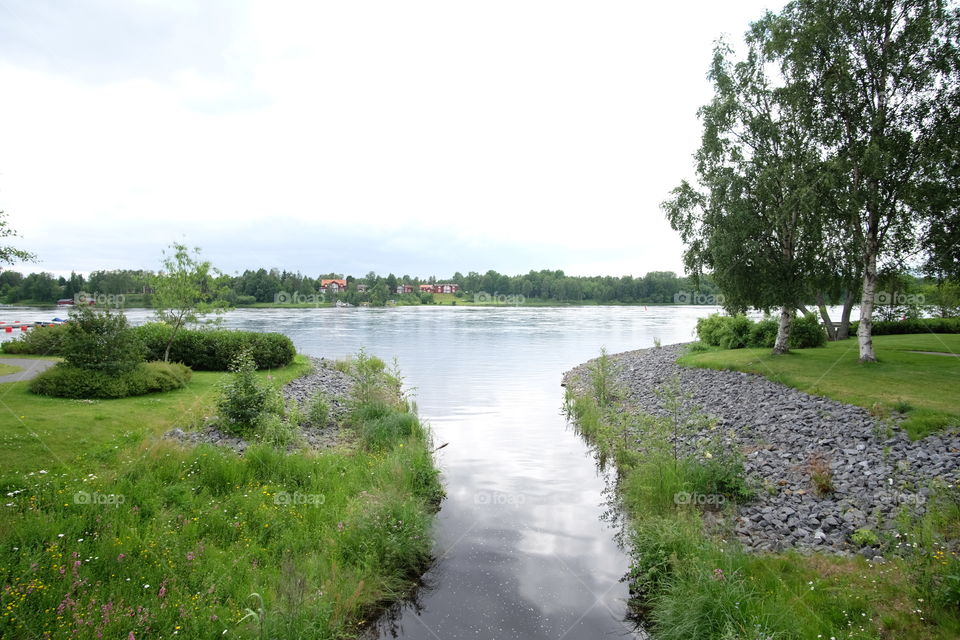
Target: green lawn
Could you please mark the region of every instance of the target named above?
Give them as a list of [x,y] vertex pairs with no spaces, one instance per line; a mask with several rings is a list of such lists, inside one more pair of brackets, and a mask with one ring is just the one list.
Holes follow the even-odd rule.
[[908,417],[902,425],[914,439],[945,427],[960,426],[960,357],[915,353],[910,351],[925,351],[960,353],[960,334],[912,334],[873,337],[879,363],[864,364],[858,363],[858,348],[856,339],[830,343],[824,348],[796,350],[785,356],[773,356],[768,349],[715,350],[688,353],[679,359],[680,365],[720,369],[728,369],[754,373],[812,394],[821,395],[866,408],[880,415],[886,415],[892,410],[902,411]]
[[[76,400],[47,397],[29,393],[28,382],[0,383],[0,469],[3,473],[58,468],[85,468],[109,458],[126,444],[132,444],[151,434],[161,433],[176,426],[188,427],[212,412],[218,384],[229,374],[217,372],[195,372],[188,388],[166,393],[111,400]],[[293,364],[280,370],[259,372],[260,377],[270,376],[280,384],[302,375],[310,365],[306,357],[298,355]]]
[[[247,638],[341,640],[359,635],[384,606],[407,593],[430,560],[430,526],[442,491],[433,464],[429,434],[400,396],[392,380],[382,372],[366,374],[369,396],[356,399],[356,412],[344,428],[356,433],[352,446],[320,451],[305,449],[290,451],[263,443],[250,445],[242,455],[222,446],[183,446],[155,435],[208,413],[223,373],[196,373],[188,389],[139,398],[90,402],[51,399],[29,394],[23,382],[0,386],[5,415],[0,421],[3,506],[0,533],[0,638]],[[278,385],[306,371],[309,361],[300,355],[290,367],[260,374]]]
[[0,362],[0,376],[7,375],[20,371],[21,367],[16,366]]

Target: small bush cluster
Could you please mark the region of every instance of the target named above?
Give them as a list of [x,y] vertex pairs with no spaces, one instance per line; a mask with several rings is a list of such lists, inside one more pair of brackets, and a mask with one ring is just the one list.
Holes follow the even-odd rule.
[[[698,320],[696,329],[699,340],[706,344],[724,349],[757,348],[773,348],[776,339],[778,324],[776,320],[768,317],[755,322],[743,315],[726,316],[716,313]],[[789,344],[790,348],[811,348],[825,346],[827,339],[825,332],[813,314],[793,318]]]
[[43,372],[30,381],[29,390],[34,393],[56,397],[79,399],[113,399],[174,390],[184,387],[189,383],[192,373],[189,368],[179,363],[168,363],[157,361],[137,364],[132,370],[120,375],[112,375],[102,371],[85,369],[61,363]]
[[278,392],[274,387],[259,380],[255,373],[255,364],[249,351],[242,351],[236,355],[231,364],[232,377],[224,386],[217,403],[219,417],[221,421],[221,429],[244,438],[256,433],[276,416],[283,413],[283,406]]
[[[221,329],[181,329],[175,336],[170,349],[170,360],[181,362],[195,370],[208,371],[229,371],[232,362],[241,351],[248,351],[257,369],[280,368],[289,365],[296,355],[296,349],[291,340],[283,334]],[[162,359],[172,330],[168,325],[161,323],[150,323],[133,328],[133,333],[144,345],[150,359]]]
[[[890,335],[934,333],[953,334],[960,333],[960,317],[948,317],[946,318],[908,318],[903,320],[874,322],[872,326],[872,335]],[[853,321],[850,326],[850,335],[855,336],[859,325],[859,321]]]
[[2,343],[2,351],[7,354],[26,355],[38,355],[57,356],[62,355],[62,345],[67,328],[67,324],[57,325],[33,328],[25,332],[18,338]]

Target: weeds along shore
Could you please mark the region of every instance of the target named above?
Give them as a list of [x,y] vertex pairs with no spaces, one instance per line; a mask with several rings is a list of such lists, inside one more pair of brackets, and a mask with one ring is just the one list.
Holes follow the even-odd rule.
[[[960,523],[960,496],[954,483],[931,481],[912,490],[924,496],[923,509],[902,508],[865,514],[862,509],[835,523],[804,518],[800,509],[769,509],[778,525],[770,530],[763,519],[743,519],[743,513],[761,513],[764,500],[797,500],[800,504],[827,505],[832,499],[832,466],[802,464],[788,477],[772,467],[758,474],[751,456],[763,442],[745,443],[746,423],[719,419],[697,401],[696,379],[677,374],[676,359],[686,351],[680,345],[614,355],[605,354],[565,374],[566,408],[576,427],[595,448],[599,463],[616,469],[617,499],[625,514],[625,541],[633,562],[626,577],[631,587],[631,609],[656,640],[811,638],[955,638],[960,632],[960,569],[956,548]],[[739,405],[762,413],[764,404],[753,402],[742,373],[711,371],[710,375],[727,374],[728,395],[743,394]],[[944,467],[947,479],[956,471],[951,459]],[[853,496],[847,510],[855,509],[858,496]],[[780,386],[784,398],[795,390]],[[792,425],[784,422],[780,428],[788,433]],[[870,437],[890,439],[887,432]]]
[[[326,364],[350,379],[348,395],[340,398],[304,397],[302,383],[282,402],[266,401],[268,415],[246,434],[242,454],[232,446],[159,437],[146,438],[97,466],[93,457],[81,469],[72,465],[8,473],[2,478],[6,504],[0,529],[2,578],[0,637],[58,638],[240,637],[245,638],[339,638],[356,636],[385,605],[405,595],[430,563],[432,519],[443,493],[432,458],[430,433],[403,395],[398,371],[388,371],[381,360],[362,352],[352,359]],[[237,392],[232,399],[221,397],[219,406],[239,411],[246,393],[257,398],[268,379],[223,373],[222,386]],[[335,446],[312,447],[309,431],[343,431]],[[267,389],[269,398],[281,397],[279,384]]]

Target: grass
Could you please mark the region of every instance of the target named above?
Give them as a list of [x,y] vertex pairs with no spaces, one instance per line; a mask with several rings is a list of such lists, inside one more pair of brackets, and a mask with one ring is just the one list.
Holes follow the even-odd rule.
[[[384,604],[406,593],[430,559],[432,514],[442,494],[430,451],[429,436],[387,376],[365,375],[371,397],[353,397],[354,416],[366,415],[373,404],[378,417],[402,428],[372,428],[359,416],[346,428],[356,430],[356,447],[320,452],[304,450],[291,453],[264,444],[251,446],[243,455],[212,445],[186,447],[147,435],[174,426],[165,421],[185,407],[191,410],[212,406],[214,385],[225,374],[197,374],[192,385],[193,401],[171,392],[150,407],[123,400],[63,407],[88,427],[103,427],[101,442],[84,444],[74,465],[40,468],[35,461],[22,461],[0,481],[7,500],[0,530],[0,637],[75,638],[220,637],[337,639],[357,636]],[[121,446],[118,432],[111,441],[106,422],[119,432],[127,428],[123,412],[150,423],[141,426],[142,442]],[[306,370],[306,359],[299,357],[293,366],[271,373],[278,384]],[[52,430],[46,442],[67,451],[76,431]],[[111,442],[120,449],[101,462],[96,454]],[[21,406],[29,411],[28,399],[20,398]]]
[[[735,451],[728,455],[712,444],[712,458],[672,454],[669,435],[680,433],[693,416],[661,418],[623,411],[616,401],[605,408],[595,398],[599,366],[594,365],[588,391],[573,393],[568,386],[566,406],[579,431],[594,444],[601,462],[614,461],[618,472],[617,492],[627,515],[627,537],[632,561],[629,576],[632,608],[656,640],[692,640],[710,637],[725,640],[805,640],[809,638],[927,640],[944,640],[960,637],[960,559],[957,542],[960,532],[960,488],[941,487],[933,493],[924,516],[899,518],[896,532],[881,534],[885,563],[870,563],[858,556],[848,557],[790,552],[773,554],[746,553],[730,529],[737,516],[736,503],[750,499],[750,493],[739,491],[731,472],[741,475]],[[715,498],[701,507],[688,497],[699,493]],[[707,509],[712,513],[710,528],[704,526]]]
[[[4,472],[67,468],[85,469],[109,461],[121,448],[178,426],[185,428],[195,425],[205,416],[215,415],[215,400],[221,383],[227,374],[215,372],[195,372],[187,388],[160,394],[109,400],[70,400],[37,395],[30,392],[26,381],[0,384],[0,468]],[[271,378],[280,385],[305,373],[310,366],[307,357],[298,356],[293,363],[284,369],[257,372],[260,378]]]
[[930,351],[960,353],[960,335],[948,334],[877,335],[873,339],[879,362],[869,364],[859,364],[856,339],[829,343],[825,348],[794,350],[784,356],[773,356],[768,349],[712,350],[688,353],[679,359],[680,365],[720,369],[728,369],[753,373],[812,394],[827,396],[839,401],[864,407],[883,417],[896,410],[907,416],[901,426],[915,439],[944,428],[960,426],[960,358],[910,352],[915,351]]
[[21,367],[16,366],[0,362],[0,376],[12,374],[22,370]]

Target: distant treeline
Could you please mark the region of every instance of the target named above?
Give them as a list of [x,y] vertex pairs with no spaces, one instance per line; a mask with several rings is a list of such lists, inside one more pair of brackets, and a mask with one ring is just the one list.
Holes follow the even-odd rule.
[[[641,277],[570,276],[559,270],[531,271],[527,274],[510,276],[493,271],[457,273],[448,278],[381,275],[371,272],[362,277],[332,273],[307,276],[299,272],[260,269],[243,271],[240,275],[218,274],[203,286],[216,288],[216,297],[236,307],[263,303],[306,303],[343,301],[353,304],[367,303],[379,307],[393,300],[401,304],[429,304],[450,298],[419,292],[419,285],[445,283],[460,285],[455,298],[465,303],[473,302],[480,292],[492,296],[521,296],[528,301],[542,301],[548,303],[655,304],[669,303],[722,305],[722,293],[709,277],[701,277],[698,283],[669,271],[653,271]],[[74,273],[65,278],[42,272],[25,275],[15,271],[0,271],[0,303],[46,304],[84,292],[112,306],[115,296],[122,295],[124,306],[150,306],[152,272],[143,270],[93,271],[88,277]],[[953,315],[960,304],[958,286],[950,285],[945,288],[934,280],[905,273],[888,273],[881,277],[881,287],[889,301],[879,300],[882,314],[893,316],[912,315],[905,307],[931,306],[948,308],[941,315]],[[320,283],[331,279],[346,280],[347,290],[324,290]],[[397,294],[398,285],[412,285],[414,293]],[[841,296],[826,303],[839,305]]]
[[[405,295],[429,303],[433,301],[432,294],[418,294],[419,284],[456,283],[461,290],[455,295],[468,301],[477,294],[522,296],[527,299],[560,302],[635,303],[646,304],[689,302],[691,295],[710,296],[719,293],[708,276],[695,285],[687,278],[668,271],[653,271],[641,277],[625,276],[570,276],[559,270],[531,271],[527,274],[511,276],[491,270],[484,273],[470,272],[465,275],[458,272],[447,278],[382,275],[371,272],[362,277],[333,273],[320,274],[314,277],[295,272],[261,268],[236,275],[220,274],[213,282],[219,297],[235,306],[297,299],[324,293],[328,302],[338,299],[353,303],[368,302],[377,305],[397,298],[398,285],[412,285],[416,293]],[[25,275],[15,271],[0,271],[0,299],[5,303],[52,303],[82,292],[100,296],[125,295],[127,304],[149,305],[152,272],[141,270],[99,270],[86,277],[75,273],[65,278],[42,272]],[[342,279],[347,281],[347,290],[334,293],[322,289],[321,282],[326,279]]]

